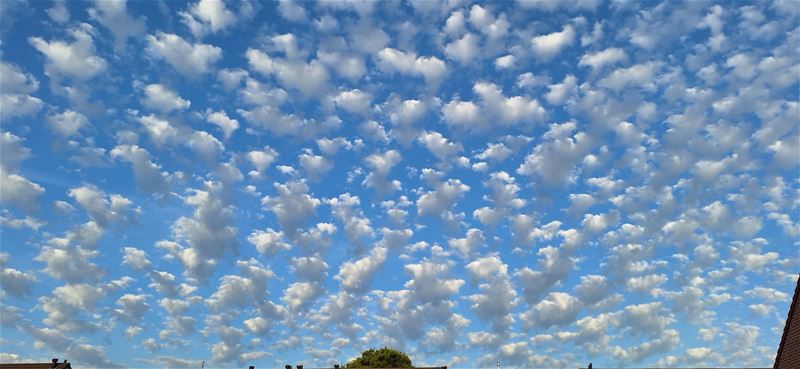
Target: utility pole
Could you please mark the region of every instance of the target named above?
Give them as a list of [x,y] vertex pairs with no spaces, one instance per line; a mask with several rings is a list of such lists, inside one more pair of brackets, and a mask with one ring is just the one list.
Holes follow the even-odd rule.
[[500,363],[498,360],[496,364],[497,369],[500,369]]

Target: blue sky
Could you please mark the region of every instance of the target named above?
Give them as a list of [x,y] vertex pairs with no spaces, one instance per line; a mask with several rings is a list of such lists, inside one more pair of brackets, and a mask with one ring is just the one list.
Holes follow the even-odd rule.
[[68,359],[81,367],[182,368],[209,367],[333,366],[371,347],[391,346],[409,353],[416,365],[533,367],[618,366],[771,366],[798,271],[800,133],[798,95],[800,28],[798,2],[629,2],[625,1],[413,2],[224,2],[79,2],[3,1],[0,10],[0,139],[0,248],[2,319],[0,361]]

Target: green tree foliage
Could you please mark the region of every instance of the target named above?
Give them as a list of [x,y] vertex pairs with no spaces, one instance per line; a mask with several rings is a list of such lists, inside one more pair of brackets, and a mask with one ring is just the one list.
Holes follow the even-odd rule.
[[370,349],[362,352],[361,357],[349,362],[344,367],[348,369],[359,368],[412,368],[412,363],[409,357],[404,353],[397,350],[385,347],[381,349]]

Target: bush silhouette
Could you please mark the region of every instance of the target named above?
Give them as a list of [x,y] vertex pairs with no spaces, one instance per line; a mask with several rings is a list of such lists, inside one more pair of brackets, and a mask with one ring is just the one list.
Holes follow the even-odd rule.
[[412,363],[409,357],[404,353],[397,350],[385,347],[381,349],[370,349],[363,352],[360,357],[347,363],[344,367],[348,369],[355,368],[412,368]]

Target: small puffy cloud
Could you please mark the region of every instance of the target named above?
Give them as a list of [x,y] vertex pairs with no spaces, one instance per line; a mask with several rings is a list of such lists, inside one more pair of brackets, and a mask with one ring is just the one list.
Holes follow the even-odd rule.
[[212,135],[204,131],[194,131],[187,139],[186,144],[193,153],[200,159],[208,163],[213,163],[220,153],[222,153],[225,149],[223,144]]
[[627,60],[627,56],[623,49],[611,47],[604,50],[585,54],[580,59],[578,66],[587,66],[591,68],[593,72],[599,71],[608,66]]
[[83,281],[94,281],[104,274],[102,269],[97,265],[88,260],[97,255],[96,251],[84,249],[80,247],[63,247],[60,245],[44,246],[39,254],[33,259],[46,264],[43,272],[51,277],[59,279],[69,283],[77,283]]
[[364,216],[363,212],[360,208],[360,199],[348,193],[345,193],[336,198],[329,199],[328,203],[331,207],[331,212],[338,220],[344,224],[345,228],[345,234],[348,240],[351,244],[360,245],[365,237],[371,236],[375,233],[370,224],[370,220]]
[[7,170],[16,172],[21,162],[27,159],[31,156],[31,150],[23,145],[24,139],[6,131],[0,134],[0,165]]
[[448,243],[451,248],[457,251],[462,258],[467,259],[481,246],[486,242],[482,232],[478,229],[472,228],[467,230],[465,238],[457,238],[449,239]]
[[267,196],[262,199],[262,204],[266,210],[273,212],[277,218],[283,232],[290,237],[295,236],[299,227],[307,221],[315,212],[316,208],[320,205],[321,201],[308,194],[309,188],[305,182],[291,181],[283,184],[275,183],[273,184],[278,196]]
[[14,297],[23,298],[29,295],[33,285],[37,280],[33,274],[24,272],[13,268],[7,267],[7,263],[9,258],[9,253],[0,253],[0,279],[0,288],[2,288],[3,295],[9,295]]
[[239,124],[238,120],[229,117],[224,110],[218,111],[212,111],[211,109],[207,109],[206,114],[206,118],[207,122],[213,124],[219,128],[223,133],[225,140],[230,139],[231,135],[235,131],[239,128]]
[[433,86],[438,86],[447,71],[447,67],[445,62],[433,56],[428,57],[418,56],[414,53],[390,48],[384,48],[377,53],[376,57],[379,68],[386,72],[396,72],[409,75],[418,75],[423,77],[428,85]]
[[458,179],[448,179],[448,181],[435,183],[432,190],[421,194],[415,203],[420,216],[443,216],[452,209],[455,204],[464,194],[470,190],[469,186],[463,183]]
[[221,189],[218,183],[206,183],[206,190],[193,189],[183,198],[184,202],[195,209],[191,217],[183,216],[177,219],[172,226],[173,234],[176,240],[186,242],[190,247],[184,248],[177,244],[168,251],[172,257],[179,259],[184,266],[188,275],[204,280],[213,273],[213,268],[217,261],[229,252],[234,252],[238,247],[238,242],[236,238],[239,230],[233,224],[234,210],[232,206],[226,203],[219,193]]
[[510,69],[514,67],[515,66],[516,58],[514,55],[508,54],[510,55],[506,55],[496,58],[495,61],[495,67],[502,70],[505,69]]
[[283,86],[300,91],[303,96],[307,98],[318,95],[325,92],[330,76],[324,64],[316,59],[309,62],[301,60],[289,58],[274,58],[260,50],[254,49],[248,49],[246,55],[250,68],[254,71],[265,76],[270,76],[274,75]]
[[531,310],[522,314],[523,324],[532,327],[548,328],[554,326],[561,326],[575,321],[578,313],[582,307],[580,300],[566,293],[560,292],[550,292],[545,299],[533,306]]
[[574,43],[575,39],[575,31],[571,25],[566,25],[562,31],[534,37],[531,41],[532,50],[537,57],[543,61],[547,61],[549,60],[558,54],[566,47]]
[[150,84],[145,87],[144,92],[144,96],[141,102],[144,107],[163,113],[168,113],[177,110],[184,110],[190,108],[191,102],[182,98],[175,92],[170,89],[166,86],[159,84]]
[[444,51],[446,56],[451,59],[455,60],[462,64],[468,64],[474,61],[474,60],[479,54],[479,37],[471,33],[467,33],[461,38],[447,44]]
[[658,70],[660,65],[652,61],[635,65],[630,67],[617,69],[612,72],[607,76],[597,83],[613,91],[619,91],[625,88],[636,87],[647,89],[652,88],[655,74]]
[[127,246],[123,248],[123,257],[122,261],[123,265],[127,265],[135,270],[145,270],[151,266],[151,262],[147,258],[146,254],[143,250],[132,247]]
[[43,101],[36,97],[29,95],[37,90],[39,86],[39,82],[33,75],[26,73],[18,66],[0,61],[0,75],[4,76],[0,82],[0,117],[4,120],[19,116],[24,116],[38,112],[44,105]]
[[128,38],[139,36],[146,31],[146,17],[142,16],[137,17],[133,17],[128,14],[127,4],[127,0],[119,1],[106,1],[100,0],[95,2],[94,6],[88,10],[89,16],[111,31],[115,39],[115,50],[119,51],[123,50]]
[[338,107],[353,114],[358,114],[365,115],[369,113],[372,97],[369,93],[356,89],[348,90],[341,91],[333,97],[333,100],[337,107]]
[[218,32],[233,25],[237,21],[237,16],[227,8],[225,2],[221,0],[201,0],[189,7],[188,11],[179,12],[183,22],[190,30],[195,37],[202,37],[207,34]]
[[139,190],[148,193],[158,194],[160,196],[165,196],[169,194],[170,190],[170,178],[169,174],[161,170],[161,167],[152,161],[152,157],[148,151],[136,145],[119,145],[110,151],[111,158],[118,158],[131,163],[134,174],[134,179]]
[[246,155],[247,159],[256,170],[255,172],[251,172],[251,176],[258,177],[262,176],[267,168],[277,159],[278,155],[277,151],[268,146],[261,150],[257,150],[249,151]]
[[248,242],[255,246],[259,253],[266,255],[273,255],[279,252],[291,249],[291,245],[285,242],[283,238],[283,234],[268,227],[266,230],[254,230],[247,238]]
[[306,149],[298,158],[298,162],[300,166],[309,178],[316,180],[322,179],[334,166],[333,162],[323,156],[315,155],[310,149]]
[[180,73],[188,77],[196,78],[204,74],[213,72],[214,63],[222,57],[222,50],[218,47],[201,43],[192,43],[188,42],[179,36],[174,34],[170,34],[158,31],[155,35],[147,35],[146,38],[147,43],[146,50],[151,57],[164,60]]
[[33,212],[37,207],[38,197],[46,191],[41,185],[37,184],[20,175],[12,173],[3,168],[0,168],[0,187],[2,187],[2,191],[0,191],[0,203],[7,205],[13,205],[29,213]]
[[562,83],[549,85],[549,92],[545,96],[545,98],[550,105],[561,105],[575,93],[577,89],[577,79],[571,75],[566,75]]
[[343,289],[350,292],[357,293],[363,293],[369,288],[374,275],[386,260],[387,254],[387,249],[383,247],[377,247],[372,250],[370,254],[360,259],[343,263],[340,268],[339,272],[334,278],[339,280]]
[[59,135],[63,137],[69,137],[77,134],[81,128],[89,124],[88,119],[81,113],[70,110],[67,110],[62,113],[49,116],[47,120],[53,130]]
[[543,120],[547,115],[546,111],[537,100],[522,96],[505,97],[500,88],[493,83],[483,82],[477,82],[473,87],[473,92],[479,97],[479,101],[462,101],[458,99],[454,99],[442,106],[442,115],[446,123],[454,127],[461,127],[474,131],[485,131],[497,123],[503,126],[510,126],[518,124],[532,124]]
[[160,148],[168,141],[176,137],[178,133],[177,129],[171,125],[169,121],[157,117],[153,114],[137,118],[155,145]]
[[136,217],[140,211],[136,208],[133,208],[133,204],[131,200],[116,194],[108,195],[93,185],[85,185],[70,189],[67,194],[74,199],[81,207],[85,209],[92,219],[96,221],[101,227],[105,227],[111,224],[123,224],[135,222]]
[[303,22],[307,20],[307,14],[304,8],[294,0],[280,0],[278,5],[278,9],[282,17],[288,20],[296,22]]
[[369,187],[374,188],[379,195],[386,194],[390,194],[395,191],[400,189],[401,183],[397,180],[389,180],[388,176],[394,166],[395,166],[403,159],[398,150],[389,150],[383,153],[377,153],[369,155],[365,160],[366,164],[373,170],[364,178],[363,184]]
[[45,69],[49,75],[62,75],[82,80],[91,78],[106,70],[107,64],[106,60],[96,55],[91,34],[95,32],[90,25],[83,23],[69,32],[75,41],[71,43],[60,41],[46,41],[38,37],[32,37],[28,39],[29,43],[47,58]]
[[429,132],[426,132],[420,135],[418,139],[420,143],[436,157],[444,167],[449,167],[454,160],[455,156],[463,150],[462,146],[460,144],[451,142],[440,133],[438,132],[433,131]]
[[421,304],[441,301],[458,292],[465,283],[465,280],[445,277],[449,271],[449,264],[426,261],[418,264],[407,264],[404,269],[413,277],[405,283],[405,287],[413,292],[413,300]]
[[573,133],[577,129],[574,121],[560,124],[551,124],[550,128],[543,137],[544,141],[536,146],[519,167],[517,173],[523,175],[536,175],[545,183],[551,185],[565,182],[573,177],[574,166],[586,155],[592,146],[592,141],[589,135],[584,132]]

